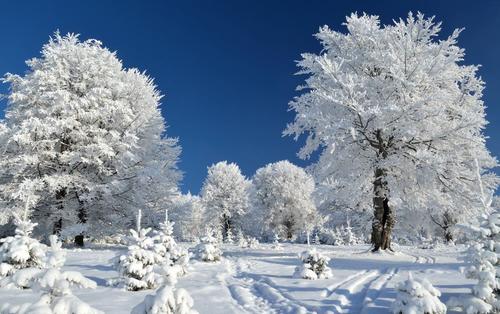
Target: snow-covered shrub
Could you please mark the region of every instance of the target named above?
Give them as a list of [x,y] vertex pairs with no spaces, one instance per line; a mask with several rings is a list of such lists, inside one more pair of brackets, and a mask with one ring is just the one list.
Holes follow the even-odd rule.
[[302,264],[295,269],[294,277],[297,278],[309,279],[313,280],[318,279],[329,279],[332,275],[331,269],[328,267],[329,257],[325,256],[319,252],[315,248],[299,253],[299,258]]
[[320,238],[318,233],[317,231],[314,235],[313,242],[313,244],[318,245],[322,244],[321,243]]
[[[71,289],[72,286],[95,289],[97,283],[85,277],[81,273],[74,271],[61,271],[60,268],[65,264],[65,253],[61,248],[61,242],[58,241],[57,236],[53,235],[50,238],[51,245],[44,263],[45,268],[40,269],[36,268],[29,268],[21,269],[12,276],[13,280],[17,276],[18,282],[11,282],[15,286],[26,285],[41,293],[40,299],[31,304],[28,303],[18,306],[6,304],[0,308],[0,313],[18,314],[31,313],[58,314],[64,314],[68,313],[77,314],[101,314],[102,312],[93,308],[73,295]],[[20,277],[23,277],[23,283],[19,282]]]
[[187,291],[183,289],[176,289],[173,287],[167,285],[157,290],[156,295],[147,295],[142,303],[139,304],[133,308],[131,314],[195,314],[199,313],[193,309],[193,300]]
[[400,283],[397,287],[397,296],[395,302],[393,303],[392,310],[394,314],[445,314],[447,310],[446,306],[439,300],[441,293],[435,288],[432,285],[427,279],[414,279],[411,273],[409,273],[408,280]]
[[280,242],[280,238],[278,233],[274,233],[273,239],[274,237],[272,248],[276,250],[283,250],[283,248]]
[[159,254],[164,259],[163,263],[165,263],[169,266],[176,266],[179,271],[178,275],[182,275],[186,274],[190,256],[190,254],[187,249],[184,248],[177,244],[173,236],[173,228],[175,223],[168,220],[168,214],[166,213],[164,222],[160,223],[160,227],[153,238],[154,242],[154,248],[155,252]]
[[120,277],[109,281],[111,285],[119,284],[123,284],[127,290],[136,291],[146,289],[152,289],[158,287],[164,279],[159,273],[160,265],[162,265],[164,259],[160,254],[155,251],[155,246],[154,239],[148,235],[152,228],[140,228],[141,211],[139,211],[137,222],[137,230],[130,229],[131,236],[129,238],[130,244],[127,253],[118,257],[115,261]]
[[214,230],[208,229],[205,236],[201,238],[201,242],[194,248],[196,258],[202,261],[208,262],[212,262],[219,261],[221,258],[222,252],[219,247],[219,243],[216,237],[213,236]]
[[0,278],[12,275],[19,269],[34,268],[39,268],[43,266],[47,248],[37,240],[31,237],[32,230],[37,224],[26,219],[22,219],[16,216],[14,222],[16,227],[15,232],[15,236],[0,239]]

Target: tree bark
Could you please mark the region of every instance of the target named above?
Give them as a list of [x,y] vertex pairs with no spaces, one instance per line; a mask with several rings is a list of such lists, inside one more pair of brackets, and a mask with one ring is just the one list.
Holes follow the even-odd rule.
[[375,169],[374,194],[373,200],[374,212],[374,217],[372,225],[372,231],[371,240],[373,248],[372,251],[385,250],[391,250],[391,236],[393,227],[395,223],[394,214],[389,205],[388,192],[387,184],[385,180],[385,170],[380,168]]

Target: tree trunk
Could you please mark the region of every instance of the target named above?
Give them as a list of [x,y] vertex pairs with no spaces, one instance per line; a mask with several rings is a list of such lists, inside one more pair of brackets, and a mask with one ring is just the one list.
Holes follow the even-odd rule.
[[230,218],[225,215],[223,215],[222,220],[223,229],[222,231],[223,239],[227,240],[229,231],[232,227],[232,222],[231,224]]
[[[84,205],[83,201],[81,201],[77,192],[75,192],[80,207],[79,208],[78,215],[79,223],[84,224],[87,222],[87,212],[84,206]],[[84,247],[84,234],[80,234],[75,236],[74,241],[75,246],[80,247]]]
[[[56,192],[56,197],[57,207],[61,215],[62,215],[63,209],[63,201],[66,195],[66,188],[62,188]],[[55,222],[54,223],[53,230],[53,234],[55,234],[59,235],[62,229],[62,218],[63,217],[59,216],[59,219]]]
[[374,193],[373,201],[374,211],[374,217],[372,225],[372,231],[371,240],[373,248],[373,251],[384,250],[388,249],[391,250],[391,236],[393,227],[395,223],[394,214],[389,205],[388,192],[387,184],[384,179],[386,170],[378,168],[375,170]]

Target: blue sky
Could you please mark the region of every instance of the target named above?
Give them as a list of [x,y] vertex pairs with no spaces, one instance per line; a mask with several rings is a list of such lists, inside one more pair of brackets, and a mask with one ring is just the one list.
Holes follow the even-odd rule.
[[[466,63],[483,65],[480,73],[486,83],[485,100],[490,125],[486,131],[489,136],[488,146],[495,156],[500,155],[500,81],[500,1],[491,0],[473,1],[307,1],[83,1],[18,1],[2,2],[0,12],[0,36],[2,43],[0,54],[0,72],[23,73],[26,69],[24,60],[37,56],[42,46],[54,31],[79,33],[83,39],[94,38],[101,40],[109,48],[116,51],[127,67],[136,67],[149,73],[166,96],[163,100],[162,111],[169,125],[168,134],[180,138],[183,151],[180,167],[185,173],[181,189],[198,193],[205,176],[207,166],[221,160],[237,162],[246,176],[251,176],[256,169],[270,162],[286,159],[303,166],[309,162],[300,160],[295,156],[301,144],[289,137],[283,138],[280,133],[293,118],[293,114],[287,111],[287,103],[296,94],[295,88],[305,78],[293,75],[296,71],[295,60],[299,60],[301,52],[319,52],[320,46],[312,36],[321,25],[327,24],[335,29],[345,30],[341,25],[347,15],[354,11],[379,15],[384,25],[417,9],[443,22],[443,34],[449,35],[454,28],[466,27],[458,43],[467,50]],[[0,107],[2,115],[6,104],[2,100]],[[0,91],[6,93],[6,86],[1,86]]]

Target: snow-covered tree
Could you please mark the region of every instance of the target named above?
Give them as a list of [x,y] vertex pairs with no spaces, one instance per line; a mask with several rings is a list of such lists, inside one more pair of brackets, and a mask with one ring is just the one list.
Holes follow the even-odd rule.
[[500,260],[499,256],[500,248],[500,207],[494,207],[499,205],[492,194],[486,194],[478,160],[475,160],[476,164],[476,176],[480,192],[479,194],[485,212],[482,216],[479,226],[473,225],[461,225],[462,228],[476,236],[476,238],[470,245],[468,251],[467,259],[470,265],[466,270],[466,277],[479,280],[472,290],[472,296],[463,296],[459,298],[453,298],[449,300],[448,306],[452,308],[460,308],[469,313],[478,313],[480,314],[500,312]]
[[309,223],[315,219],[316,209],[313,201],[311,197],[314,190],[314,180],[302,168],[298,167],[287,161],[280,161],[278,162],[269,164],[262,168],[258,169],[253,178],[254,191],[253,199],[254,203],[252,212],[249,214],[255,217],[254,219],[260,219],[261,223],[252,224],[254,228],[264,228],[263,232],[269,236],[277,232],[282,239],[289,239],[308,229]]
[[162,264],[166,264],[171,267],[175,267],[178,271],[178,275],[183,275],[187,273],[187,268],[189,261],[190,255],[188,251],[184,248],[177,244],[173,236],[173,227],[175,223],[169,221],[168,214],[165,210],[165,219],[163,223],[160,223],[160,228],[155,234],[153,238],[154,242],[154,250],[164,259]]
[[427,279],[413,279],[411,272],[410,272],[407,280],[399,284],[396,289],[397,295],[395,302],[393,303],[392,310],[394,314],[445,314],[447,310],[446,306],[439,299],[441,293],[435,288],[432,285]]
[[132,309],[132,314],[197,314],[198,312],[193,309],[193,300],[189,294],[185,289],[177,289],[172,286],[167,285],[157,290],[156,295],[147,295],[143,301]]
[[200,194],[206,211],[205,216],[206,221],[222,231],[225,240],[229,230],[239,226],[239,219],[247,210],[249,202],[249,195],[248,197],[250,183],[242,174],[240,169],[237,164],[223,161],[209,167],[207,177],[204,183]]
[[[90,228],[89,232],[111,232],[129,226],[131,214],[137,207],[154,209],[164,203],[175,189],[180,176],[176,166],[180,150],[175,139],[165,137],[165,122],[159,109],[160,94],[151,78],[136,69],[125,69],[116,54],[103,47],[98,40],[80,41],[77,35],[60,36],[57,32],[43,48],[40,57],[27,61],[28,71],[23,75],[6,74],[4,81],[10,85],[5,123],[1,128],[3,146],[0,162],[3,178],[0,185],[0,194],[5,208],[0,215],[4,220],[13,214],[22,210],[26,201],[35,200],[30,208],[30,216],[50,231],[59,232],[62,228],[78,224],[87,224]],[[21,196],[18,192],[24,185],[34,186]],[[75,238],[77,244],[83,245],[83,234]]]
[[311,170],[318,182],[329,182],[333,198],[344,207],[353,208],[359,204],[372,203],[374,211],[371,238],[374,250],[390,248],[391,233],[396,222],[395,214],[401,208],[426,211],[432,207],[434,216],[440,215],[439,211],[451,210],[462,220],[477,213],[479,205],[474,177],[474,158],[478,159],[486,190],[494,189],[497,184],[496,176],[487,172],[498,164],[486,148],[483,130],[487,122],[482,98],[483,82],[477,75],[478,66],[464,65],[464,50],[456,45],[460,30],[456,30],[447,38],[439,39],[441,24],[419,13],[415,17],[411,12],[405,20],[396,21],[391,25],[381,25],[377,16],[351,14],[346,20],[347,34],[323,26],[316,35],[323,47],[321,55],[306,53],[298,64],[301,74],[308,75],[305,85],[298,88],[305,92],[290,102],[290,109],[296,112],[295,121],[288,126],[284,133],[298,137],[302,134],[309,134],[299,154],[303,159],[320,150],[319,160]]
[[199,260],[207,262],[216,262],[220,260],[222,255],[222,252],[219,246],[219,242],[220,243],[214,234],[216,231],[211,228],[207,228],[205,236],[201,238],[201,242],[194,248],[195,257]]
[[[36,239],[32,238],[31,234],[36,224],[30,221],[25,217],[19,217],[16,213],[14,223],[16,227],[15,232],[15,236],[0,239],[0,278],[14,275],[19,269],[36,268],[40,268],[44,266],[44,262],[46,255],[47,247]],[[5,281],[3,278],[0,282],[0,286],[5,285]]]
[[482,314],[496,312],[500,311],[500,260],[499,256],[500,248],[500,212],[497,210],[484,216],[480,226],[466,226],[469,230],[476,234],[477,238],[469,247],[467,256],[467,260],[470,264],[465,273],[467,278],[476,279],[478,283],[472,287],[472,296],[462,296],[459,298],[452,298],[447,305],[451,308],[461,308],[468,313],[478,313]]
[[204,214],[205,210],[199,196],[189,193],[176,196],[173,200],[172,209],[170,212],[172,221],[175,222],[174,229],[174,235],[179,239],[186,241],[193,241],[203,236],[204,232]]
[[164,279],[161,274],[161,266],[169,267],[163,263],[164,259],[155,249],[155,245],[153,237],[149,236],[152,228],[141,228],[141,210],[137,216],[137,223],[136,230],[130,229],[131,236],[129,238],[130,245],[128,247],[127,253],[118,257],[115,262],[120,278],[108,281],[112,285],[123,285],[127,290],[134,291],[156,288],[163,283]]
[[318,279],[327,279],[333,276],[328,264],[331,259],[318,252],[315,248],[299,253],[299,258],[301,262],[300,266],[296,267],[294,277],[313,280]]

